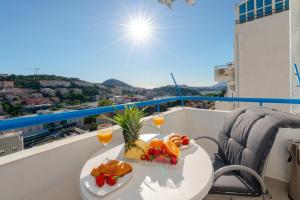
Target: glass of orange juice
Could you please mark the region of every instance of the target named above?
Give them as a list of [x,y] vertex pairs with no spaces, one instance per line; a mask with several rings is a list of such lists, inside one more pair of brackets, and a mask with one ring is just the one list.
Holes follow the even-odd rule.
[[102,124],[98,125],[97,130],[98,128],[97,137],[100,143],[102,143],[105,147],[105,160],[108,161],[108,144],[111,142],[112,138],[113,129],[112,128],[112,124],[110,123],[104,123],[106,124]]
[[164,124],[165,120],[163,116],[160,112],[156,112],[155,114],[154,112],[153,119],[153,124],[159,128]]

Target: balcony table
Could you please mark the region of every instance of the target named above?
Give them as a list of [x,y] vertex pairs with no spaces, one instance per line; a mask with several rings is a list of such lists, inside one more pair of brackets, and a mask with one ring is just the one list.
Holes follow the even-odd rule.
[[[102,197],[94,195],[87,190],[84,185],[82,179],[89,175],[92,169],[100,164],[105,158],[105,152],[103,148],[94,156],[85,163],[80,175],[80,192],[82,200],[97,200],[101,199],[106,200],[115,200],[119,199],[126,200],[152,199],[159,200],[172,200],[203,199],[208,193],[213,182],[213,169],[212,164],[208,155],[201,147],[192,142],[190,147],[181,151],[180,159],[177,166],[169,166],[168,164],[148,165],[135,162],[129,162],[133,167],[133,177],[125,184],[113,192]],[[123,154],[124,149],[124,144],[117,144],[115,146],[113,142],[109,147],[108,155],[110,159],[119,159]],[[157,137],[157,134],[147,134],[140,136],[143,140],[147,141],[154,137]]]

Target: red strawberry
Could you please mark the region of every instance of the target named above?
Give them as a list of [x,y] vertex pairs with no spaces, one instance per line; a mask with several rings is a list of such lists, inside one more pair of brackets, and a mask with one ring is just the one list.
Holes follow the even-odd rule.
[[183,138],[181,141],[182,145],[188,145],[189,143],[189,139],[187,138]]
[[148,153],[149,155],[153,155],[154,153],[154,149],[153,148],[149,148]]
[[177,157],[172,156],[170,159],[170,164],[175,165],[176,165],[178,161]]
[[161,154],[161,150],[156,148],[154,148],[153,151],[153,156],[156,157],[160,155]]
[[184,135],[180,137],[182,138],[180,139],[188,138],[188,136]]
[[97,186],[102,187],[104,185],[105,181],[105,175],[101,174],[100,175],[96,177],[96,182]]
[[151,157],[150,158],[150,154],[145,154],[145,160],[150,161]]
[[106,183],[111,186],[115,185],[117,183],[118,177],[113,175],[111,175],[106,178]]

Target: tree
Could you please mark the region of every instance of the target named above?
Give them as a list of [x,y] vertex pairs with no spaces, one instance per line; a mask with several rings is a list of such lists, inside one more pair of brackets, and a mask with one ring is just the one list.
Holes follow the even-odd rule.
[[98,107],[102,107],[109,106],[113,105],[113,102],[111,100],[103,99],[98,102]]
[[[170,8],[172,8],[172,6],[175,1],[176,0],[158,0],[159,2],[166,5]],[[188,5],[194,5],[195,1],[196,0],[185,0]]]

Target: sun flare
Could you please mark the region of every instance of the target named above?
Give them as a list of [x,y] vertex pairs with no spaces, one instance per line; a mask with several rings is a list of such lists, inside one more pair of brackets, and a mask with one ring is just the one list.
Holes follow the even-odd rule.
[[132,43],[135,46],[143,45],[144,47],[147,43],[151,42],[151,40],[153,37],[154,32],[154,28],[151,20],[147,18],[142,15],[138,16],[131,16],[128,21],[126,25],[126,36]]
[[152,28],[150,23],[145,19],[141,18],[136,18],[138,19],[132,19],[129,23],[128,27],[128,31],[129,37],[133,40],[140,41],[144,41],[148,39],[151,34],[151,30]]

